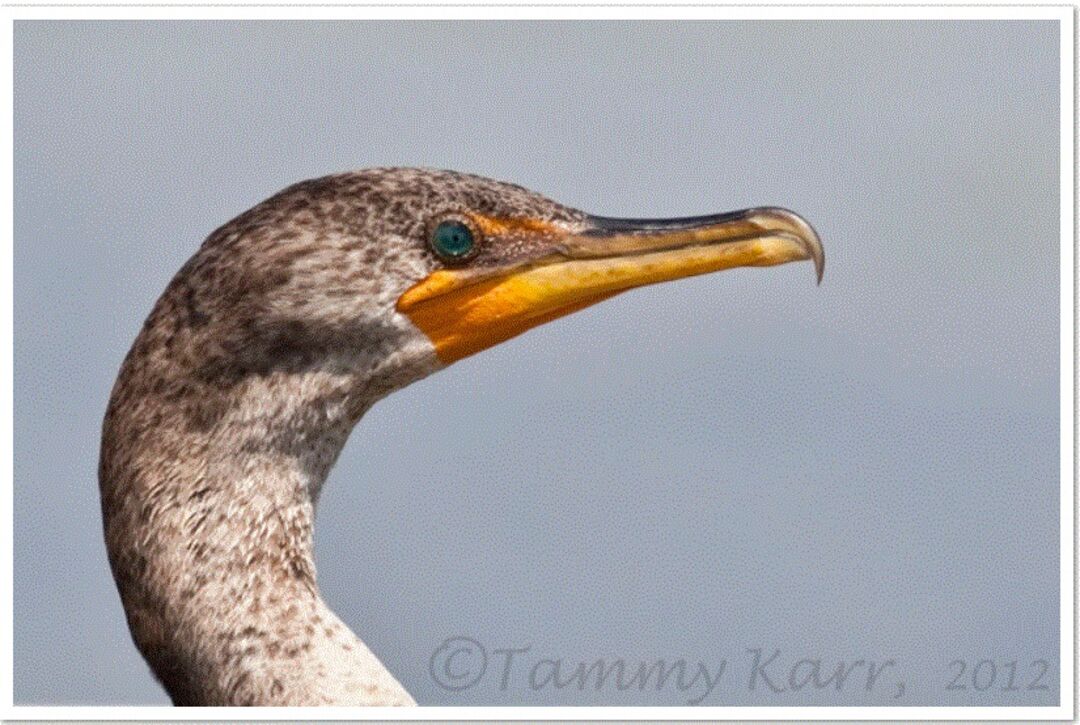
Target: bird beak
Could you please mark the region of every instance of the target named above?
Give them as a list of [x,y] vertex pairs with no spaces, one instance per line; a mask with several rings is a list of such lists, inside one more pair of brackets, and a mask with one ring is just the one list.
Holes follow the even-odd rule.
[[[640,220],[587,217],[583,228],[568,232],[531,219],[513,227],[516,247],[535,250],[527,258],[485,267],[439,269],[407,290],[397,301],[397,309],[429,337],[441,361],[447,364],[492,346],[543,323],[565,315],[635,287],[739,267],[775,265],[812,259],[819,284],[824,268],[823,248],[817,235],[806,221],[790,211],[777,208],[757,208],[712,216],[662,220]],[[495,239],[485,235],[485,244],[499,244],[498,234],[508,229],[507,224],[480,218],[480,227],[495,230]]]

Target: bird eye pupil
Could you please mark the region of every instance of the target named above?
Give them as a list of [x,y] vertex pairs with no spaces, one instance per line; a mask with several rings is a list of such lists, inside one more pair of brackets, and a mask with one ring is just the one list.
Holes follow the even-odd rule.
[[435,228],[432,238],[432,245],[435,251],[439,256],[450,259],[459,259],[467,255],[472,251],[474,244],[473,235],[469,227],[458,221],[446,221],[441,223]]

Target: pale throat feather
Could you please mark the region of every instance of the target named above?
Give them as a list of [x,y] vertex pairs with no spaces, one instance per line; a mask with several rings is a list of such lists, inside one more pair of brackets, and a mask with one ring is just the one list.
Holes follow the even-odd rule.
[[[365,378],[340,373],[341,366],[246,378],[230,392],[216,421],[204,430],[177,425],[170,436],[148,429],[125,467],[129,490],[141,492],[106,511],[106,530],[114,567],[134,638],[178,704],[385,705],[413,704],[408,694],[357,636],[325,604],[317,591],[313,553],[314,510],[321,488],[356,422],[382,392]],[[153,416],[178,422],[192,411],[156,402]],[[386,361],[350,367],[378,374]],[[132,407],[110,415],[126,418],[148,408]]]

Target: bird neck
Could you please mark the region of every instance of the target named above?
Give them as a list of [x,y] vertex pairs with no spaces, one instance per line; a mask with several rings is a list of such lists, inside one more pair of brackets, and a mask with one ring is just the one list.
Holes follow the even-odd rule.
[[373,401],[352,376],[335,371],[277,372],[245,377],[226,386],[158,367],[151,356],[138,356],[138,342],[117,383],[105,422],[100,475],[107,544],[114,573],[136,643],[177,705],[375,705],[412,704],[411,698],[356,635],[331,612],[317,592],[313,554],[313,516],[318,492],[354,424]]

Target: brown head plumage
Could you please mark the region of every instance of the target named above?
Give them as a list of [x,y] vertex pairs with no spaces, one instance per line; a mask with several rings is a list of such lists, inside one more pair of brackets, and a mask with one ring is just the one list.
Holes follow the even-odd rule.
[[407,704],[412,700],[369,650],[328,610],[317,593],[311,548],[312,512],[320,487],[357,419],[379,398],[456,360],[631,287],[738,266],[765,266],[806,258],[822,265],[821,247],[809,226],[790,212],[772,208],[678,220],[622,220],[589,216],[514,185],[447,171],[374,169],[294,184],[213,232],[165,289],[124,362],[105,417],[100,464],[100,485],[109,556],[135,641],[177,704]]

